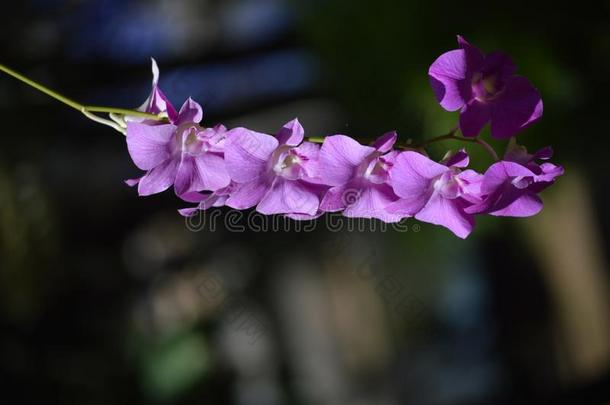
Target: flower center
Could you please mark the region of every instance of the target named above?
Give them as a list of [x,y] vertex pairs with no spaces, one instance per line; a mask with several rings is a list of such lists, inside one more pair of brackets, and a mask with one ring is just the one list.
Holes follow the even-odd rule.
[[283,145],[274,151],[271,161],[271,167],[274,173],[278,176],[280,176],[290,180],[296,180],[300,178],[302,166],[301,166],[303,162],[301,158],[294,150],[294,148],[287,145]]
[[481,102],[485,102],[493,100],[501,93],[504,88],[504,84],[499,79],[498,75],[493,73],[488,74],[476,73],[472,80],[472,89],[476,99]]
[[440,194],[443,198],[448,199],[454,199],[460,196],[460,186],[459,182],[457,178],[457,174],[450,170],[444,173],[435,179],[433,183],[433,187],[434,191]]
[[514,177],[511,181],[511,184],[518,189],[524,189],[528,187],[531,183],[532,181],[531,177],[517,176],[518,177]]
[[384,159],[380,152],[374,152],[366,158],[360,165],[357,170],[357,175],[375,184],[381,184],[387,181],[388,173],[390,166]]
[[209,145],[206,139],[200,136],[202,128],[193,123],[189,123],[179,126],[176,130],[174,136],[173,149],[173,153],[181,155],[185,153],[194,156],[207,152]]

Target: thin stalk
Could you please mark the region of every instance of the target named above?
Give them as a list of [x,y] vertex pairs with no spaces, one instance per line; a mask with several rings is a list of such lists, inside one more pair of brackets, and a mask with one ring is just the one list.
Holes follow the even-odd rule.
[[469,138],[457,136],[455,134],[458,128],[454,128],[452,131],[445,135],[444,135],[429,139],[421,144],[420,147],[424,147],[432,143],[447,140],[455,140],[464,142],[475,143],[481,146],[496,162],[499,158],[493,147],[486,142],[481,139],[477,138]]
[[[31,79],[4,65],[0,64],[0,70],[16,79],[61,102],[83,113],[86,112],[92,113],[96,112],[103,113],[112,113],[129,116],[145,118],[153,120],[160,120],[164,118],[158,115],[134,110],[110,107],[92,106],[86,106],[59,93]],[[85,114],[88,118],[92,118],[86,114]]]

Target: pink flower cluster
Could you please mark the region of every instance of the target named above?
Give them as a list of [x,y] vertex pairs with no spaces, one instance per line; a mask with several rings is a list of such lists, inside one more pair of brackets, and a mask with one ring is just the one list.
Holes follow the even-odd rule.
[[[327,212],[341,212],[346,217],[378,219],[387,222],[398,222],[405,218],[413,217],[421,221],[444,226],[461,238],[467,237],[473,229],[476,215],[525,217],[537,214],[543,207],[538,194],[563,174],[563,169],[547,161],[553,153],[548,146],[532,155],[512,141],[504,157],[493,164],[482,174],[468,168],[469,158],[465,150],[450,152],[439,162],[430,159],[423,151],[396,147],[397,132],[385,133],[371,145],[364,145],[344,134],[325,137],[321,145],[307,140],[303,128],[297,119],[285,124],[274,136],[243,128],[228,129],[221,125],[205,128],[199,125],[203,117],[201,106],[189,98],[177,112],[158,86],[158,69],[153,60],[153,90],[141,110],[156,113],[167,112],[168,122],[130,120],[127,125],[127,146],[134,163],[146,172],[141,178],[126,181],[143,196],[159,193],[173,187],[177,196],[197,206],[180,210],[181,215],[189,216],[207,208],[226,206],[240,210],[252,208],[265,215],[279,214],[298,220],[314,219]],[[492,136],[507,137],[539,118],[542,113],[542,101],[526,79],[515,76],[507,58],[493,53],[486,57],[460,37],[460,49],[443,54],[430,68],[431,83],[441,105],[450,110],[462,109],[460,124],[465,135],[476,136],[487,120],[492,122]]]

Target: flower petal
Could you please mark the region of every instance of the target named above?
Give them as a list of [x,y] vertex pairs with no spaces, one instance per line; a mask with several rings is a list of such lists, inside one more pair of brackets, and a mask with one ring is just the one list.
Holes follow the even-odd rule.
[[488,104],[482,103],[476,100],[473,100],[464,107],[460,114],[460,118],[459,123],[462,134],[466,137],[474,137],[478,135],[490,119],[491,115],[491,110]]
[[133,187],[140,183],[141,178],[136,178],[134,179],[128,179],[124,180],[125,184],[129,186],[129,187]]
[[460,35],[457,36],[457,41],[461,49],[465,50],[466,62],[469,70],[473,71],[478,69],[482,64],[484,60],[484,56],[482,52],[477,48],[470,44],[465,38]]
[[127,122],[127,129],[126,140],[129,153],[136,166],[143,170],[150,170],[157,166],[169,158],[170,155],[169,144],[176,127],[170,124],[153,126],[134,122]]
[[231,178],[227,170],[225,160],[220,156],[210,153],[204,153],[196,158],[195,162],[198,172],[198,176],[201,181],[201,185],[203,190],[215,191],[228,186],[231,182]]
[[184,194],[202,191],[201,183],[195,163],[195,157],[188,155],[182,157],[182,159],[178,165],[174,185],[175,191],[178,196]]
[[197,207],[195,207],[179,209],[178,212],[181,216],[186,217],[192,217],[197,214],[198,211],[200,211],[200,209],[198,205]]
[[313,215],[317,213],[320,201],[315,193],[307,187],[304,182],[287,180],[279,177],[274,180],[272,185],[257,207],[257,211],[265,215],[282,214],[302,214]]
[[181,108],[176,121],[176,125],[189,122],[200,123],[203,117],[203,111],[201,106],[196,102],[189,97],[185,102]]
[[494,191],[512,178],[519,177],[534,177],[535,175],[531,170],[520,164],[512,162],[502,161],[493,164],[488,168],[484,175],[484,179],[481,186],[481,192],[484,194],[492,194]]
[[349,184],[346,185],[336,186],[329,189],[324,196],[320,204],[320,210],[327,212],[335,212],[343,210],[346,207],[347,203],[350,199],[350,195],[348,192],[346,195],[347,190],[351,190],[351,193],[359,197],[360,191],[356,189],[352,189]]
[[294,119],[283,126],[276,136],[277,139],[280,145],[286,144],[292,146],[296,146],[300,144],[303,140],[304,136],[304,130],[298,119]]
[[395,193],[401,198],[411,200],[416,199],[427,198],[427,193],[431,187],[430,181],[434,178],[450,170],[445,166],[435,162],[420,153],[409,151],[399,154],[392,168],[389,173],[390,181]]
[[[159,68],[154,58],[151,58],[153,76],[151,93],[147,99],[137,110],[147,112],[154,114],[158,114],[162,112],[167,112],[170,122],[174,122],[177,117],[177,112],[171,103],[158,86],[159,78]],[[128,117],[128,121],[137,122],[142,122],[147,120],[145,119],[135,117]]]
[[540,198],[535,193],[527,191],[519,190],[511,186],[507,186],[505,190],[500,197],[491,208],[488,213],[495,216],[522,217],[529,217],[537,214],[542,210],[543,204]]
[[247,183],[235,184],[233,189],[229,197],[226,201],[226,205],[232,208],[239,209],[247,209],[256,206],[266,194],[271,185],[267,179],[262,178],[258,178]]
[[452,167],[452,166],[456,167],[463,168],[467,167],[469,163],[469,157],[467,153],[464,149],[457,151],[452,151],[447,154],[441,163],[448,167]]
[[138,187],[138,192],[140,196],[146,196],[162,192],[168,189],[174,182],[177,170],[177,162],[173,160],[168,160],[149,171],[146,175],[141,178]]
[[539,119],[543,113],[543,103],[540,94],[530,83],[526,78],[519,76],[513,76],[507,83],[506,88],[499,99],[494,103],[491,112],[491,133],[493,137],[502,139],[511,137]]
[[250,182],[259,177],[267,170],[267,163],[273,152],[278,146],[278,142],[276,138],[272,136],[252,131],[245,128],[238,128],[231,131],[227,134],[227,141],[225,147],[225,160],[227,169],[230,176],[235,182],[242,183]]
[[373,143],[372,147],[378,151],[384,153],[389,152],[392,148],[396,142],[398,136],[396,131],[392,131],[386,133],[380,137]]
[[326,137],[320,151],[320,165],[319,163],[320,178],[327,184],[333,186],[341,185],[346,183],[354,176],[354,172],[357,166],[368,156],[376,150],[371,147],[362,145],[353,139],[344,135],[335,135]]
[[386,207],[399,199],[394,193],[389,185],[385,184],[371,184],[362,188],[359,197],[351,204],[347,206],[343,212],[343,216],[357,218],[375,218],[389,223],[398,222],[405,216],[388,212]]
[[484,76],[491,75],[495,75],[498,81],[504,82],[516,73],[516,66],[508,55],[499,51],[495,51],[488,54],[485,58],[480,70]]
[[434,193],[426,205],[414,217],[421,221],[446,227],[459,237],[463,239],[467,237],[471,232],[474,226],[474,217],[464,212],[459,199],[455,199],[451,200],[443,198],[439,193]]
[[465,50],[460,49],[447,52],[437,58],[430,67],[428,73],[431,86],[438,101],[443,108],[448,111],[455,111],[460,109],[467,103],[471,96],[471,91],[466,79],[469,73],[467,70],[466,55]]

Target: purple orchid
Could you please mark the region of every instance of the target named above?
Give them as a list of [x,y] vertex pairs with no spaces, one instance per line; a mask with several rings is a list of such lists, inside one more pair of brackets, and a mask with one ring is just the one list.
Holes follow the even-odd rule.
[[213,191],[229,186],[230,178],[225,166],[223,155],[224,144],[227,131],[225,127],[203,128],[198,125],[202,118],[202,108],[190,98],[183,106],[177,116],[176,120],[169,124],[151,125],[146,123],[128,122],[126,139],[129,153],[137,167],[148,172],[139,179],[127,181],[129,185],[138,185],[138,194],[144,196],[159,193],[174,185],[177,196],[187,195],[206,190]]
[[156,61],[152,59],[153,80],[151,93],[139,110],[155,114],[167,113],[169,124],[162,124],[156,121],[137,119],[132,117],[128,120],[126,138],[129,153],[137,167],[148,172],[143,177],[125,181],[130,186],[138,185],[138,192],[140,196],[152,195],[164,191],[173,185],[177,195],[188,201],[200,201],[203,197],[197,197],[197,193],[203,191],[214,191],[229,186],[230,180],[223,159],[224,142],[227,131],[221,124],[213,128],[203,128],[198,125],[204,116],[201,106],[190,98],[184,104],[178,113],[158,85],[159,71]]
[[332,187],[325,196],[320,207],[322,211],[332,212],[343,211],[343,215],[347,217],[376,218],[386,222],[399,222],[402,216],[385,211],[387,206],[398,199],[389,183],[388,173],[394,163],[395,158],[398,152],[391,150],[397,139],[397,132],[389,132],[378,138],[372,146],[364,146],[353,139],[343,135],[336,135],[325,138],[320,153],[319,175],[321,180]]
[[552,149],[548,146],[531,155],[523,148],[513,145],[506,153],[503,160],[492,165],[485,173],[480,186],[480,190],[483,200],[479,203],[467,208],[466,211],[472,213],[483,213],[496,216],[527,217],[535,215],[542,210],[543,204],[538,194],[553,183],[555,179],[563,174],[563,168],[548,162],[538,164],[536,160],[547,160],[552,157]]
[[491,121],[491,133],[493,137],[502,139],[511,137],[540,118],[543,112],[543,103],[539,93],[525,77],[515,75],[516,67],[508,56],[498,51],[485,55],[478,49],[470,44],[462,37],[458,36],[459,49],[447,52],[436,59],[429,69],[430,82],[438,101],[445,110],[452,111],[460,110],[460,128],[464,136],[471,137],[477,136],[486,124]]
[[401,199],[387,207],[388,211],[406,217],[414,216],[421,221],[443,226],[449,229],[460,238],[467,238],[474,226],[474,215],[468,213],[464,210],[469,206],[480,201],[478,194],[481,175],[471,170],[462,171],[469,163],[468,155],[462,150],[453,155],[449,155],[442,163],[438,163],[417,152],[411,151],[400,153],[396,159],[395,165],[390,172],[390,178],[394,191]]
[[229,196],[226,200],[226,205],[238,209],[246,209],[256,206],[256,210],[264,215],[284,214],[296,219],[314,218],[319,215],[320,200],[328,188],[316,178],[319,152],[319,145],[304,141],[304,129],[296,118],[284,126],[276,136],[259,133],[245,128],[237,128],[231,131],[225,150],[225,158],[227,169],[234,183]]

